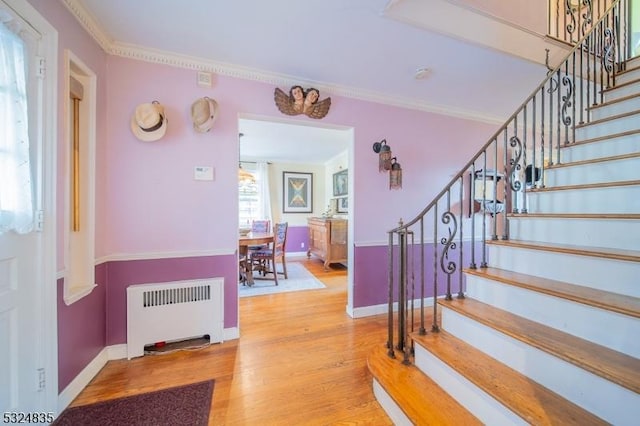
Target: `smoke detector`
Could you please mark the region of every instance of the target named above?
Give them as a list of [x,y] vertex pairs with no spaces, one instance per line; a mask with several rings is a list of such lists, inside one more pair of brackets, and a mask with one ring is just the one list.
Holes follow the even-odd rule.
[[431,72],[432,71],[428,68],[418,68],[415,73],[414,76],[415,79],[419,80],[426,79],[429,75]]

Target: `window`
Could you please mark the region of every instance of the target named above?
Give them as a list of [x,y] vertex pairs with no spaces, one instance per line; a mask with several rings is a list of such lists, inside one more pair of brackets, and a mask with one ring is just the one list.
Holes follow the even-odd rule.
[[239,181],[238,185],[239,191],[239,223],[240,227],[250,227],[252,220],[262,218],[260,208],[261,204],[260,193],[261,180],[255,168],[255,164],[249,164],[245,163],[242,167],[248,172],[252,174],[255,178],[255,182]]
[[252,220],[261,219],[266,219],[271,220],[271,215],[270,194],[268,174],[268,165],[265,163],[250,163],[246,162],[242,164],[242,168],[253,175],[255,179],[255,182],[238,181],[239,203],[239,227],[250,227]]
[[33,188],[31,180],[30,150],[28,128],[27,89],[27,80],[25,50],[23,41],[0,21],[0,108],[3,112],[0,116],[0,233],[12,230],[22,234],[32,231],[34,227]]
[[65,50],[65,67],[66,87],[65,106],[66,162],[65,173],[67,182],[65,194],[66,201],[65,216],[65,262],[66,272],[64,290],[64,301],[68,305],[89,294],[95,286],[95,184],[96,92],[97,76],[81,60],[70,51]]

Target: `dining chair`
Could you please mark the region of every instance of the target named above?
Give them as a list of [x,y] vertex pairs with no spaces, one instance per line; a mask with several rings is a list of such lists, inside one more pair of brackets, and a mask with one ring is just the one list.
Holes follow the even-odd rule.
[[[254,265],[256,270],[261,270],[263,275],[271,273],[274,275],[275,285],[278,285],[278,274],[282,274],[286,280],[288,277],[286,268],[285,253],[287,232],[288,230],[288,222],[276,223],[274,226],[274,241],[271,248],[257,250],[250,253],[252,265]],[[276,261],[279,260],[282,265],[282,272],[278,272],[276,266]]]
[[247,283],[247,256],[243,254],[239,255],[239,260],[238,264],[239,268],[239,281],[243,284],[241,285],[246,285]]
[[[252,220],[251,228],[251,232],[264,233],[270,233],[271,228],[270,220],[255,219],[257,220]],[[258,250],[268,249],[270,247],[266,244],[259,245],[248,246],[247,249],[250,254]],[[264,261],[262,265],[256,265],[256,270],[264,272],[265,268]]]

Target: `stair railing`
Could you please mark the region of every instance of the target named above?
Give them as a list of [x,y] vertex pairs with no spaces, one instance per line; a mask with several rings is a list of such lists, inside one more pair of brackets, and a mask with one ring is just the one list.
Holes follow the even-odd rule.
[[592,28],[592,24],[600,19],[612,4],[614,0],[548,0],[548,35],[556,39],[572,45],[578,41]]
[[615,84],[616,74],[622,70],[628,56],[626,42],[628,35],[629,0],[612,0],[611,5],[579,40],[560,64],[548,71],[546,78],[433,200],[415,218],[388,231],[388,355],[395,358],[395,349],[403,352],[404,362],[408,364],[413,350],[410,334],[416,331],[424,335],[427,331],[425,309],[432,303],[432,332],[441,330],[437,299],[464,298],[465,283],[462,264],[472,269],[488,267],[487,243],[509,240],[509,216],[528,214],[528,193],[545,187],[545,169],[561,163],[560,147],[576,142],[575,131],[591,121],[590,109],[602,103],[606,91]]

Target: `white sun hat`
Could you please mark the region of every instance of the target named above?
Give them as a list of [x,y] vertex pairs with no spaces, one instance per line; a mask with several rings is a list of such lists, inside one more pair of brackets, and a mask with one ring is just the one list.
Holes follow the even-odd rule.
[[218,105],[216,101],[208,97],[203,97],[196,100],[191,107],[191,114],[194,128],[197,132],[204,133],[210,131],[217,117]]
[[166,131],[168,121],[165,115],[164,108],[157,100],[150,103],[144,103],[137,106],[131,120],[131,128],[134,135],[139,139],[143,141],[155,141],[163,137]]

